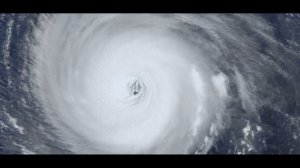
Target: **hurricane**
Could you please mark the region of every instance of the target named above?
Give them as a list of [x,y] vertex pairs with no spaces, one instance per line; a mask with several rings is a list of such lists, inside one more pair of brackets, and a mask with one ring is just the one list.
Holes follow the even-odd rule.
[[0,153],[47,154],[75,153],[80,154],[226,154],[300,153],[300,116],[299,112],[300,60],[299,32],[300,18],[297,14],[1,14],[0,19],[1,58],[0,107]]

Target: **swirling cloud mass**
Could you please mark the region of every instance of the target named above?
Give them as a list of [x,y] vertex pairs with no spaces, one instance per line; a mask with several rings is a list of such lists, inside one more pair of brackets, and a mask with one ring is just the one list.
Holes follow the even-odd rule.
[[[39,16],[38,24],[32,32],[35,42],[30,45],[30,54],[33,61],[30,65],[32,92],[47,120],[55,129],[62,142],[74,153],[208,153],[220,137],[230,128],[239,127],[245,137],[240,143],[248,148],[236,152],[259,152],[264,149],[255,148],[256,144],[247,137],[258,135],[268,127],[261,122],[262,113],[261,109],[266,108],[270,110],[284,111],[288,102],[281,99],[274,104],[276,97],[285,90],[278,87],[270,77],[274,74],[285,80],[289,80],[293,86],[294,91],[298,91],[296,84],[300,82],[284,68],[281,55],[291,55],[284,61],[289,61],[297,57],[296,51],[283,45],[276,40],[274,29],[271,24],[258,15],[206,14],[69,14]],[[299,121],[296,115],[286,113]],[[294,102],[298,102],[296,97],[300,95],[294,95]],[[300,127],[295,124],[295,130]],[[292,132],[298,135],[300,131]]]
[[208,54],[201,51],[202,44],[197,44],[191,39],[182,39],[183,33],[187,34],[189,30],[180,29],[185,18],[154,15],[86,15],[82,16],[72,15],[61,15],[53,18],[42,31],[37,33],[39,47],[36,51],[38,62],[36,69],[36,75],[40,89],[38,93],[48,115],[73,147],[75,151],[86,153],[92,152],[115,153],[186,153],[191,151],[193,146],[203,144],[208,137],[210,129],[216,121],[215,116],[222,113],[224,102],[227,94],[226,89],[225,76],[210,69],[207,65],[207,61],[205,57],[211,54],[218,55],[218,50]]

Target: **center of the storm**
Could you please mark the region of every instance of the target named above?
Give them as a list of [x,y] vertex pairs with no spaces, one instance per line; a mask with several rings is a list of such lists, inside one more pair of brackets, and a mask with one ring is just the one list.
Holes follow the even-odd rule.
[[142,83],[138,80],[135,80],[128,82],[128,86],[127,84],[129,95],[132,96],[138,96],[140,93],[141,95],[141,93],[143,89]]

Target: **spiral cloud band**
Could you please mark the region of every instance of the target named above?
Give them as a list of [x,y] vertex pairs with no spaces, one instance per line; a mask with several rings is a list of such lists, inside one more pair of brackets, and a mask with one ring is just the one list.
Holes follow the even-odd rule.
[[[268,104],[259,97],[257,93],[262,89],[268,88],[268,82],[258,89],[256,81],[263,81],[264,77],[261,72],[275,66],[280,74],[286,75],[277,63],[259,53],[260,47],[256,44],[257,39],[263,39],[266,48],[271,51],[271,44],[277,44],[272,36],[272,29],[262,18],[251,15],[224,15],[160,14],[87,14],[73,15],[60,14],[40,17],[39,26],[34,32],[34,37],[37,43],[30,48],[35,62],[31,68],[33,72],[34,93],[51,124],[59,131],[60,136],[73,152],[78,153],[207,153],[222,130],[226,122],[230,122],[229,115],[235,114],[234,108],[238,107],[248,115],[254,117],[258,115],[256,111],[260,106]],[[248,35],[245,30],[253,33]]]
[[[171,18],[165,15],[86,15],[82,16],[72,15],[60,15],[51,19],[47,25],[42,31],[37,33],[40,47],[35,50],[39,59],[36,68],[36,77],[38,81],[42,103],[48,115],[77,152],[90,153],[186,153],[191,151],[195,145],[200,147],[212,141],[213,130],[217,123],[216,118],[217,114],[221,115],[226,93],[226,78],[223,74],[213,72],[207,65],[206,57],[213,53],[206,53],[200,49],[202,44],[197,44],[193,41],[182,37],[185,32],[179,29],[186,21],[181,17]],[[210,46],[204,46],[206,50]]]

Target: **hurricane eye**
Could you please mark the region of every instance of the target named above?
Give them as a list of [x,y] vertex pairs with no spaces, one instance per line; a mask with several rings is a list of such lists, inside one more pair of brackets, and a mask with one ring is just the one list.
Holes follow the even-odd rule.
[[141,82],[137,80],[132,81],[134,82],[129,82],[128,85],[128,90],[131,97],[132,95],[135,96],[141,93],[139,92],[142,92],[142,88],[143,90]]

